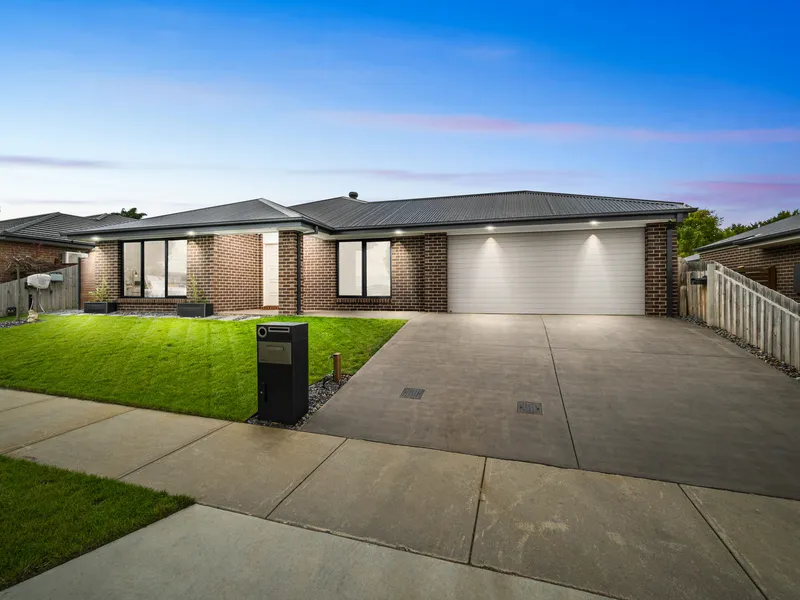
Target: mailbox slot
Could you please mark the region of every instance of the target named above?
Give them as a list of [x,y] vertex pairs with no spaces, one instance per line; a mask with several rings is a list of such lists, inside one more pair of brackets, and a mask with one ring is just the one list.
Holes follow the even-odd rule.
[[263,363],[271,364],[288,365],[292,364],[292,342],[272,342],[258,341],[258,362]]

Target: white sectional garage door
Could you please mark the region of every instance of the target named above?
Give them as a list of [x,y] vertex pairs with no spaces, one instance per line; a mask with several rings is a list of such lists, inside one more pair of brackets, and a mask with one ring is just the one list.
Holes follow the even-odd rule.
[[448,235],[448,293],[450,311],[460,313],[575,314],[607,314],[644,315],[644,228],[615,229],[486,235]]

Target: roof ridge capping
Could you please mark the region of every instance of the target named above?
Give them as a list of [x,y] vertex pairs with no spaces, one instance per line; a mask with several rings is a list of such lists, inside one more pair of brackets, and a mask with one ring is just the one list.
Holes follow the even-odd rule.
[[24,222],[19,225],[12,227],[4,231],[13,233],[23,229],[25,229],[33,225],[37,225],[61,214],[63,214],[59,212],[53,212],[41,216],[37,218]]
[[[550,196],[573,197],[595,199],[608,199],[629,202],[644,202],[656,204],[667,204],[684,207],[690,206],[681,202],[612,196],[606,196],[560,192],[552,192],[532,190],[511,190],[513,191],[492,192],[446,195],[424,197],[410,198],[400,198],[388,200],[382,200],[376,202],[398,202],[424,200],[432,200],[448,198],[466,198],[482,196],[493,196],[519,194],[546,195]],[[331,197],[329,200],[336,199]]]
[[305,216],[298,212],[282,205],[276,202],[263,198],[256,199],[261,202],[267,206],[274,209],[288,217],[295,218],[304,218]]

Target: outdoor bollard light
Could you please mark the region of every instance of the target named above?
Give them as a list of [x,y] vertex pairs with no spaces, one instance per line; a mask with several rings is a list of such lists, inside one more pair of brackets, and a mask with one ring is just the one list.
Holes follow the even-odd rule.
[[273,323],[257,324],[258,419],[268,421],[272,421],[290,425],[296,424],[308,411],[309,405],[308,372],[308,323],[287,323]]
[[333,379],[336,384],[341,384],[341,354],[338,352],[334,352],[331,356],[333,360]]

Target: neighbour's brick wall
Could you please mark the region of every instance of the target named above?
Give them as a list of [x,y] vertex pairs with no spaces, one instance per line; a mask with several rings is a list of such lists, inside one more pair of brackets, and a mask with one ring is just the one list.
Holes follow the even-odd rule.
[[447,312],[448,308],[447,268],[448,252],[448,242],[446,233],[434,233],[424,235],[424,310],[430,312]]
[[[304,242],[302,233],[287,231],[280,231],[279,236],[278,260],[279,268],[279,313],[289,315],[297,313],[297,287],[296,283],[297,275],[297,261],[301,259],[301,268]],[[298,258],[297,245],[298,237],[300,241],[300,255]]]
[[10,262],[16,257],[30,256],[43,263],[50,270],[58,269],[64,266],[61,262],[62,255],[67,249],[63,248],[39,244],[2,241],[0,244],[0,283],[16,280],[16,269],[7,269]]
[[[390,298],[337,298],[337,288],[336,241],[323,239],[315,236],[305,236],[303,244],[302,275],[303,309],[307,311],[330,310],[400,310],[419,311],[425,310],[425,240],[424,236],[400,237],[391,239],[392,271],[392,294]],[[281,295],[283,288],[283,253],[279,249],[281,276]],[[294,287],[294,274],[289,284]],[[446,263],[444,267],[446,291]],[[292,262],[290,267],[294,268],[296,263]],[[292,292],[292,302],[296,301]],[[446,256],[446,235],[445,240],[445,258]],[[295,244],[290,240],[287,244]]]
[[794,293],[794,271],[795,265],[800,264],[800,244],[788,246],[765,248],[731,247],[701,253],[701,258],[704,260],[717,262],[733,270],[742,267],[749,268],[776,267],[777,281],[777,291],[795,300],[800,302],[800,294]]
[[[646,224],[645,231],[645,314],[652,316],[667,316],[667,310],[667,223]],[[674,314],[677,314],[678,292],[678,260],[677,237],[676,232],[673,232],[673,306]]]

